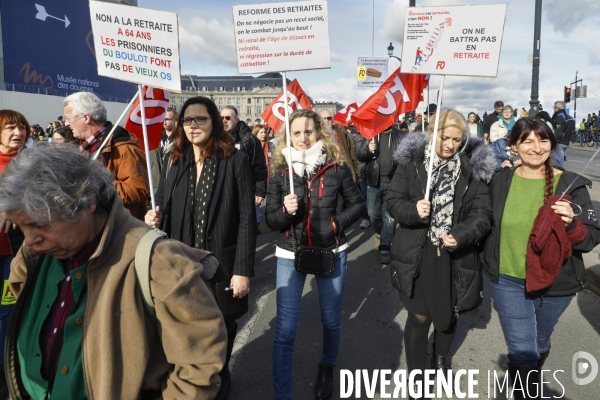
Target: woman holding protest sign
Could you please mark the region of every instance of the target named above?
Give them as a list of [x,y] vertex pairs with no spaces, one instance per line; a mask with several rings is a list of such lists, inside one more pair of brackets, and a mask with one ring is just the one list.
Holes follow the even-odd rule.
[[550,352],[550,337],[561,315],[568,306],[575,294],[588,286],[582,254],[591,251],[600,241],[600,231],[586,185],[591,184],[588,179],[576,174],[553,167],[550,156],[557,144],[554,134],[544,121],[535,117],[525,117],[516,122],[507,141],[523,162],[517,168],[504,168],[495,175],[490,183],[490,190],[493,206],[493,230],[485,245],[484,258],[484,271],[491,280],[495,301],[508,348],[509,374],[513,383],[515,398],[534,398],[541,384],[539,372]]
[[[475,309],[481,304],[483,283],[478,253],[479,245],[491,231],[492,213],[487,181],[492,177],[495,165],[490,148],[479,138],[470,137],[465,118],[457,111],[445,109],[440,111],[437,138],[433,143],[435,119],[429,123],[427,134],[413,133],[401,142],[394,156],[399,164],[391,183],[387,206],[388,212],[400,226],[395,235],[392,245],[390,270],[393,286],[397,289],[408,313],[404,334],[406,360],[408,371],[425,370],[429,329],[432,322],[435,328],[431,367],[446,373],[449,367],[446,358],[452,344],[459,313]],[[429,198],[425,197],[428,173],[432,175]],[[431,156],[433,168],[429,171]]]
[[171,237],[191,246],[213,252],[231,276],[230,283],[216,283],[215,294],[224,317],[228,336],[227,359],[221,375],[221,387],[215,399],[223,399],[227,397],[231,381],[228,366],[237,330],[237,319],[248,311],[249,278],[254,275],[254,259],[256,248],[256,231],[253,181],[248,158],[235,148],[233,138],[225,130],[217,106],[208,98],[199,96],[190,98],[184,104],[178,119],[177,127],[172,135],[173,144],[166,158],[161,174],[157,196],[157,209],[146,214],[145,220],[150,226],[161,229]]
[[[281,232],[276,246],[277,268],[277,319],[273,351],[273,380],[276,399],[290,399],[292,392],[293,349],[299,322],[301,297],[307,274],[314,274],[318,288],[323,328],[323,347],[315,389],[315,399],[330,399],[333,389],[333,369],[335,365],[341,340],[341,310],[346,274],[346,251],[348,247],[345,231],[366,212],[365,201],[354,181],[349,168],[344,162],[339,149],[323,118],[313,110],[298,110],[290,115],[291,150],[286,147],[285,123],[280,129],[279,142],[272,158],[270,179],[267,192],[266,223],[270,228]],[[340,213],[336,212],[339,196],[343,199],[346,208]],[[293,195],[290,190],[290,164],[293,169]]]

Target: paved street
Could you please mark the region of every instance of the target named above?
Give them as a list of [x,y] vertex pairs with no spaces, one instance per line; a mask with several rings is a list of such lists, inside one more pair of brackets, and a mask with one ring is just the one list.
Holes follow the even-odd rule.
[[[370,376],[375,369],[406,369],[402,342],[404,325],[407,313],[391,285],[388,267],[378,264],[377,253],[374,249],[373,229],[360,230],[357,223],[348,233],[351,245],[348,261],[348,271],[343,310],[343,340],[336,370],[336,386],[334,398],[339,398],[339,369],[367,369]],[[271,374],[271,353],[276,318],[275,287],[276,260],[274,255],[277,233],[269,231],[263,221],[262,226],[263,234],[259,235],[256,262],[256,276],[251,280],[252,290],[250,296],[252,309],[240,322],[240,331],[234,350],[232,387],[229,398],[233,400],[273,398]],[[544,396],[569,399],[585,399],[596,398],[600,384],[600,375],[588,386],[575,385],[572,378],[572,357],[578,351],[586,351],[600,361],[600,298],[587,290],[577,295],[559,322],[553,336],[551,353],[545,368],[557,371],[555,381],[550,374],[544,389]],[[479,385],[475,391],[482,398],[488,398],[487,379],[488,371],[497,371],[499,376],[504,376],[507,360],[504,339],[492,298],[490,285],[486,279],[484,291],[485,297],[478,315],[460,317],[458,331],[450,356],[454,370],[465,369],[479,369]],[[306,283],[302,301],[301,321],[296,344],[293,378],[294,382],[294,399],[312,399],[321,348],[321,329],[317,290],[314,278],[309,278]],[[576,149],[568,151],[567,168],[579,172],[593,153]],[[593,198],[600,200],[600,156],[588,173],[594,179]],[[493,385],[489,398],[506,400],[506,392],[493,394]],[[379,384],[374,398],[379,398]],[[361,398],[368,398],[363,388]],[[597,254],[593,254],[590,259],[598,260]],[[600,203],[595,202],[597,213]],[[564,385],[565,397],[560,397],[563,391]]]

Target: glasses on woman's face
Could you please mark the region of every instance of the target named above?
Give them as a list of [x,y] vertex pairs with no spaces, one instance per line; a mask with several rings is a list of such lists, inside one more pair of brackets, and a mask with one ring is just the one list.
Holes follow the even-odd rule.
[[198,116],[194,117],[187,117],[182,120],[184,126],[190,126],[193,122],[198,126],[204,125],[210,117],[206,116]]

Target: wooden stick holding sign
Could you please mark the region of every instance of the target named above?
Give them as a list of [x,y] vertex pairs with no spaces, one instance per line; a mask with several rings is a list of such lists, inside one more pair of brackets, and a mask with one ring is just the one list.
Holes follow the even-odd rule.
[[289,117],[288,100],[287,82],[286,75],[286,71],[282,72],[283,86],[284,114],[285,118],[286,134],[286,141],[288,149],[289,165],[290,190],[290,194],[294,194],[293,172],[292,161],[292,152],[291,137]]
[[144,146],[147,168],[149,186],[150,190],[151,202],[152,210],[156,210],[156,202],[153,187],[152,169],[151,162],[149,145],[147,128],[145,108],[144,101],[143,89],[142,85],[138,85],[138,91],[140,106]]
[[[429,158],[427,183],[426,187],[425,200],[429,200],[430,194],[430,190],[432,182],[432,173],[434,157],[436,157],[436,151],[438,131],[439,123],[439,119],[441,107],[437,107],[436,116],[433,133],[431,140],[430,159]],[[441,75],[441,81],[440,88],[438,93],[437,104],[441,104],[441,101],[444,87],[445,75]]]

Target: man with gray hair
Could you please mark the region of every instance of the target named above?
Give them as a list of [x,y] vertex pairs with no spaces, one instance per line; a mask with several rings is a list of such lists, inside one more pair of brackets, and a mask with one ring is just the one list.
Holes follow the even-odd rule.
[[[5,369],[11,399],[118,399],[127,400],[150,399],[213,399],[219,388],[219,373],[224,364],[227,341],[224,321],[209,285],[224,280],[217,260],[208,252],[190,247],[172,239],[161,238],[145,253],[147,279],[138,278],[135,270],[137,245],[152,228],[135,218],[124,208],[110,172],[72,146],[41,142],[16,156],[0,177],[0,223],[16,223],[24,233],[24,243],[11,264],[10,289],[17,299],[8,330]],[[146,288],[152,294],[149,299],[142,295]]]
[[[67,97],[63,102],[65,121],[65,126],[70,126],[76,139],[74,143],[79,146],[80,151],[94,154],[99,151],[101,152],[99,157],[102,162],[114,175],[113,185],[123,200],[125,208],[129,210],[133,216],[143,221],[147,208],[147,204],[149,197],[149,185],[145,155],[140,148],[138,139],[123,128],[117,125],[111,138],[107,137],[113,126],[107,119],[107,111],[102,101],[94,93],[84,92],[78,92]],[[100,150],[105,141],[105,146]]]
[[563,101],[556,101],[554,104],[554,113],[552,117],[552,123],[554,127],[554,132],[557,142],[557,149],[551,153],[550,157],[552,161],[553,165],[564,169],[564,161],[566,161],[566,156],[565,154],[571,139],[572,134],[575,130],[575,119],[566,113],[566,103]]

